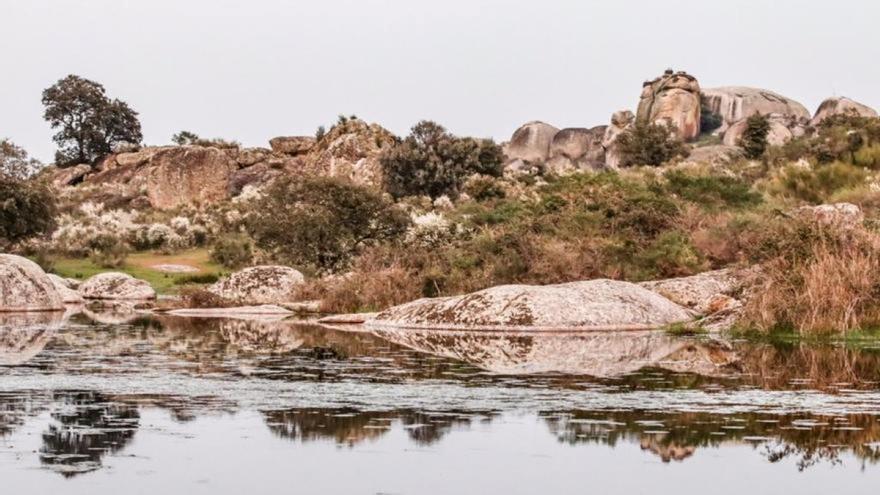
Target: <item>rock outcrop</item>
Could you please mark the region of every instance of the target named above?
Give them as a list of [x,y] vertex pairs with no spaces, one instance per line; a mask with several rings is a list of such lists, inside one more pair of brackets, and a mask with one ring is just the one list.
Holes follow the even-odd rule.
[[84,301],[83,297],[75,290],[70,287],[65,279],[55,274],[49,274],[47,275],[52,282],[65,304],[78,304]]
[[388,309],[366,323],[370,328],[422,328],[476,330],[576,331],[655,329],[671,324],[689,321],[693,315],[690,311],[658,294],[632,283],[602,279],[545,286],[505,285],[461,296],[419,300]]
[[823,100],[809,124],[816,127],[829,117],[837,115],[853,115],[863,117],[878,117],[877,111],[868,106],[845,97],[834,97]]
[[723,269],[698,274],[693,276],[639,283],[640,286],[657,293],[678,304],[691,309],[703,315],[710,314],[727,309],[733,302],[732,297],[742,288],[745,274],[732,269]]
[[620,135],[634,125],[636,117],[630,110],[621,110],[613,114],[611,118],[611,124],[606,128],[602,144],[605,151],[605,164],[607,168],[615,169],[619,168],[622,162],[622,159],[617,140]]
[[145,281],[133,277],[127,274],[119,272],[108,272],[93,276],[81,284],[79,291],[83,298],[101,300],[148,300],[157,298],[153,288]]
[[239,271],[211,286],[208,290],[218,296],[233,302],[246,305],[281,304],[289,302],[296,287],[304,281],[303,275],[298,271],[292,268],[283,266],[256,266]]
[[72,167],[60,168],[56,169],[51,173],[50,180],[53,186],[57,188],[61,188],[78,184],[83,181],[86,175],[92,172],[92,167],[88,164],[80,164]]
[[546,162],[550,157],[550,146],[559,129],[553,126],[540,121],[534,121],[524,124],[515,131],[505,149],[505,153],[509,161],[518,160],[522,160],[526,162],[539,163]]
[[306,172],[327,176],[348,178],[359,184],[380,185],[383,181],[383,173],[379,159],[382,152],[396,143],[396,136],[377,124],[370,124],[358,119],[350,119],[334,126],[321,138],[304,158],[304,168]]
[[691,140],[700,135],[700,87],[697,79],[685,72],[674,72],[668,69],[663,76],[644,83],[636,115],[639,122],[661,123],[674,125],[680,138],[684,140]]
[[596,170],[604,168],[605,152],[602,144],[607,126],[598,126],[591,129],[583,128],[567,128],[557,132],[551,141],[549,148],[549,158],[545,166],[545,171],[560,175],[580,170]]
[[222,150],[210,147],[177,147],[155,154],[150,161],[150,168],[146,179],[147,196],[152,206],[159,209],[169,209],[185,205],[206,205],[229,198],[228,184],[231,175],[238,168],[234,161]]
[[9,254],[0,254],[0,312],[60,311],[65,309],[62,298],[49,276],[35,263],[25,258]]
[[757,113],[764,115],[776,114],[782,117],[791,118],[799,122],[806,123],[811,117],[810,112],[801,104],[791,99],[768,90],[746,87],[721,87],[717,88],[705,88],[701,90],[702,105],[709,111],[720,116],[723,124],[714,132],[721,134],[727,131],[728,127]]
[[848,203],[834,203],[814,206],[805,206],[795,210],[795,215],[808,220],[813,221],[822,226],[847,230],[855,228],[862,225],[864,221],[864,214],[860,207],[854,204]]
[[273,138],[269,141],[272,151],[293,156],[300,156],[310,151],[316,145],[316,138],[309,136],[283,136]]

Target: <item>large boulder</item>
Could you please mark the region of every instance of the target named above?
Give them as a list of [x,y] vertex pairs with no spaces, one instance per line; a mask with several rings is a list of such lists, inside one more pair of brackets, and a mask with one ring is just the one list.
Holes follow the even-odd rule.
[[606,167],[613,169],[619,168],[622,162],[622,158],[617,140],[620,135],[629,129],[634,125],[636,117],[630,110],[622,110],[612,114],[611,120],[611,124],[606,128],[602,144],[605,152],[604,159]]
[[877,111],[868,106],[845,97],[833,97],[825,100],[821,103],[809,125],[816,127],[824,120],[829,117],[836,115],[853,115],[863,117],[878,117]]
[[186,146],[167,149],[156,154],[150,159],[146,182],[147,196],[152,206],[161,209],[170,209],[180,206],[198,204],[208,204],[229,198],[228,185],[230,176],[238,169],[236,163],[221,149],[211,147]]
[[549,154],[549,159],[546,165],[547,171],[561,175],[568,172],[580,170],[600,169],[604,167],[605,151],[602,144],[607,126],[598,126],[591,129],[583,128],[567,128],[557,132],[550,143]]
[[305,279],[299,271],[289,267],[267,265],[248,268],[234,273],[230,276],[212,285],[208,290],[218,296],[237,303],[246,305],[283,304],[289,302],[294,291]]
[[639,283],[640,286],[657,293],[678,304],[694,310],[703,315],[710,314],[727,309],[729,305],[735,305],[732,298],[742,288],[746,276],[746,272],[730,269],[723,269],[698,274],[693,276]]
[[810,112],[801,104],[791,99],[768,90],[746,87],[721,87],[717,88],[703,88],[701,92],[702,104],[705,109],[722,117],[722,125],[715,132],[719,134],[724,133],[728,127],[757,113],[764,115],[776,114],[784,117],[788,117],[800,122],[807,122],[811,117]]
[[815,223],[822,226],[845,230],[850,230],[863,225],[864,219],[864,214],[861,208],[855,204],[847,203],[834,203],[814,206],[806,206],[798,208],[795,212],[795,216]]
[[228,185],[228,192],[230,196],[238,196],[246,186],[260,187],[267,184],[277,177],[283,174],[283,170],[274,168],[263,162],[248,167],[237,170],[230,175]]
[[65,304],[78,304],[84,301],[83,297],[77,291],[70,287],[68,282],[60,276],[53,274],[48,274],[49,278],[58,292]]
[[466,295],[442,298],[422,299],[383,311],[375,318],[367,322],[368,326],[376,328],[420,328],[482,330],[568,331],[654,329],[671,324],[689,321],[693,315],[690,311],[658,294],[632,283],[602,279],[556,285],[542,286],[510,285],[495,287]]
[[283,136],[272,138],[270,142],[271,149],[275,152],[294,156],[298,156],[308,152],[316,145],[316,138],[309,136]]
[[0,312],[56,311],[64,309],[64,303],[53,282],[37,264],[25,258],[9,254],[0,254]]
[[81,284],[79,291],[83,298],[87,299],[108,300],[147,300],[156,298],[156,293],[149,283],[120,272],[107,272],[93,276]]
[[57,169],[51,176],[52,185],[57,188],[61,188],[75,185],[83,181],[86,175],[92,171],[91,165],[87,164],[80,164],[75,166]]
[[[772,146],[780,146],[803,133],[802,123],[790,117],[777,114],[771,114],[767,116],[770,126],[767,136],[767,143]],[[729,126],[723,136],[723,144],[726,146],[738,146],[742,137],[746,130],[748,125],[748,119],[744,119]]]
[[637,113],[637,122],[661,123],[674,125],[680,138],[686,140],[695,139],[700,133],[700,87],[698,81],[686,72],[667,70],[664,75],[651,81],[644,83]]
[[379,159],[382,152],[395,144],[396,140],[395,136],[387,130],[377,124],[369,124],[359,119],[350,119],[331,128],[315,145],[303,159],[303,170],[308,173],[327,176],[348,178],[359,184],[372,185],[380,185],[383,181],[383,173]]
[[514,132],[510,141],[507,145],[505,151],[507,158],[511,161],[519,159],[527,162],[542,163],[548,160],[550,156],[550,146],[559,129],[553,126],[540,121],[533,121],[525,124],[520,127]]

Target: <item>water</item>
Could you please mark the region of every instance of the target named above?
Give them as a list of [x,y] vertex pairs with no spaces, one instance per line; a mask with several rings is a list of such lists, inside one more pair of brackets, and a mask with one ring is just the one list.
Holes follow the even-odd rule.
[[80,315],[0,317],[0,480],[9,493],[208,493],[212,494],[305,493],[375,494],[488,493],[875,493],[880,483],[880,351],[832,346],[772,345],[641,332],[611,335],[550,335],[470,334],[466,332],[366,332],[353,328],[329,328],[306,323],[151,317],[123,312],[88,312]]

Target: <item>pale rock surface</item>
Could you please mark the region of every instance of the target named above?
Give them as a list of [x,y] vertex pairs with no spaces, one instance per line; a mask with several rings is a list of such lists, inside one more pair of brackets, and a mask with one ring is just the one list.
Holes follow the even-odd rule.
[[818,108],[813,118],[810,122],[810,126],[817,126],[829,117],[836,115],[853,115],[863,117],[878,117],[877,111],[870,107],[846,97],[832,97],[823,101]]
[[234,273],[227,278],[219,281],[207,289],[216,295],[228,300],[247,305],[276,304],[280,305],[289,302],[294,289],[304,281],[303,275],[298,271],[290,267],[269,265],[248,268]]
[[48,275],[35,263],[20,256],[8,254],[0,254],[0,312],[55,311],[64,311],[64,303],[61,295]]
[[230,177],[238,168],[234,161],[222,150],[211,147],[185,146],[163,150],[151,158],[146,178],[147,196],[152,206],[159,209],[171,209],[179,206],[204,205],[223,200],[229,197],[228,185]]
[[642,287],[657,293],[678,304],[694,310],[703,315],[710,314],[727,308],[735,303],[724,298],[733,295],[742,287],[744,274],[732,269],[722,269],[701,273],[693,276],[645,282],[638,284]]
[[157,298],[153,288],[145,281],[133,277],[127,274],[119,272],[107,272],[95,275],[81,284],[79,291],[83,298],[87,299],[110,300],[148,300]]
[[52,175],[51,178],[52,185],[57,188],[61,188],[75,185],[83,180],[92,170],[91,164],[80,164],[72,167],[62,168],[57,169]]
[[167,314],[178,316],[210,318],[233,318],[244,317],[249,320],[252,317],[272,317],[279,320],[294,313],[293,312],[280,306],[268,305],[245,306],[222,308],[187,308],[168,311]]
[[52,282],[65,304],[78,304],[84,301],[83,297],[75,290],[71,288],[66,280],[59,276],[54,274],[46,274]]
[[723,125],[714,132],[721,134],[726,132],[728,127],[757,113],[764,115],[776,114],[804,122],[808,121],[811,117],[810,112],[801,104],[791,99],[768,90],[748,87],[732,87],[704,88],[701,91],[703,106],[713,113],[722,117]]
[[353,313],[349,314],[339,314],[323,317],[317,320],[319,323],[330,324],[362,324],[369,320],[373,319],[380,313]]
[[620,167],[622,159],[617,141],[618,137],[633,126],[636,118],[634,114],[628,110],[622,110],[612,114],[611,120],[611,124],[606,128],[602,144],[605,152],[604,157],[606,167],[616,169]]
[[[803,134],[803,128],[800,122],[789,117],[778,114],[769,114],[768,119],[770,126],[767,136],[767,143],[772,146],[780,146],[786,143],[795,137]],[[726,146],[738,146],[748,124],[746,119],[730,124],[723,136],[723,144]]]
[[674,125],[680,138],[684,140],[691,140],[700,135],[700,87],[696,78],[684,72],[674,72],[668,69],[665,74],[654,80],[644,83],[636,116],[639,122],[662,123]]
[[61,311],[44,311],[40,312],[14,313],[0,313],[0,366],[17,366],[28,362],[40,353],[64,323],[65,313]]
[[800,217],[812,220],[823,226],[846,229],[851,229],[861,225],[864,220],[864,214],[860,207],[854,204],[848,203],[835,203],[815,206],[805,206],[795,210],[795,214]]
[[372,328],[417,328],[483,330],[569,331],[655,329],[671,324],[689,321],[694,313],[658,294],[632,283],[601,279],[556,285],[541,286],[509,285],[494,287],[466,295],[442,298],[422,299],[385,310],[366,324]]
[[567,128],[557,132],[550,143],[549,158],[545,165],[545,171],[559,175],[584,170],[596,170],[604,168],[605,152],[603,141],[607,126],[598,126],[591,129],[583,128]]
[[395,144],[395,136],[387,130],[377,124],[370,124],[358,119],[350,119],[344,123],[336,125],[323,136],[303,159],[303,170],[308,173],[317,175],[347,178],[359,184],[379,186],[384,182],[382,169],[379,159],[382,152]]
[[526,162],[539,163],[547,161],[550,156],[550,146],[553,139],[559,131],[556,127],[540,121],[533,121],[525,124],[518,128],[514,133],[510,141],[506,146],[505,153],[509,161],[516,160],[522,160]]

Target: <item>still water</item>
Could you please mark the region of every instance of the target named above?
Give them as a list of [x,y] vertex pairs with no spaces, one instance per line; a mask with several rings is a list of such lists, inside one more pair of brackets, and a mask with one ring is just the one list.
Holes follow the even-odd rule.
[[368,494],[697,493],[878,493],[880,480],[880,349],[755,343],[671,336],[660,332],[589,335],[472,334],[465,332],[369,332],[290,321],[252,321],[145,316],[116,310],[71,315],[0,316],[0,484],[6,493]]

